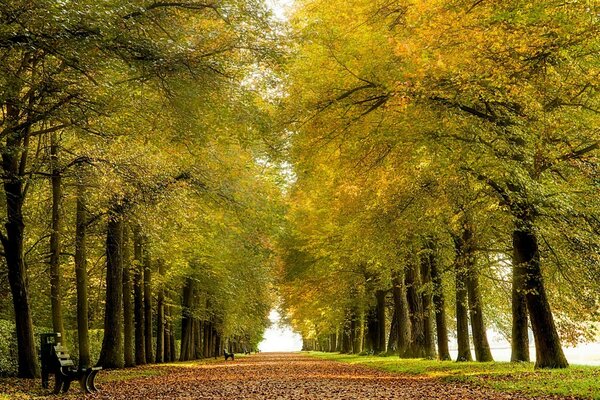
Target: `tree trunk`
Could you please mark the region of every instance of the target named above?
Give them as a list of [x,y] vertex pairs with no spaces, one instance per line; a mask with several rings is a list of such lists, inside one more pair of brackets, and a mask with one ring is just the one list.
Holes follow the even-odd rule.
[[199,359],[203,358],[202,349],[203,332],[204,326],[203,321],[202,321],[198,319],[196,321],[195,340],[194,349],[195,359]]
[[378,345],[377,343],[379,335],[378,329],[379,325],[377,321],[377,311],[376,307],[372,307],[367,311],[366,316],[366,333],[364,350],[367,352],[371,352],[376,353],[377,351],[376,349]]
[[472,361],[472,356],[470,351],[468,318],[468,294],[466,286],[467,274],[467,270],[465,265],[464,246],[464,238],[460,237],[455,237],[455,249],[456,251],[454,265],[455,269],[456,301],[457,335],[458,353],[456,361]]
[[[447,326],[445,304],[445,300],[443,291],[442,278],[437,263],[437,258],[434,258],[430,266],[433,293],[432,297],[434,309],[436,325],[436,332],[438,355],[439,360],[450,360],[451,358],[449,351]],[[432,243],[434,247],[436,245]]]
[[566,368],[568,364],[562,349],[559,336],[554,322],[552,312],[546,294],[540,264],[540,258],[538,244],[532,221],[526,218],[521,218],[516,225],[513,235],[513,249],[518,268],[524,269],[526,299],[536,347],[536,368]]
[[122,233],[123,221],[120,209],[113,209],[109,214],[106,237],[106,296],[104,326],[104,336],[98,365],[108,368],[122,368],[124,363],[123,356],[122,317],[122,247]]
[[515,248],[513,248],[512,270],[513,274],[512,281],[512,326],[511,349],[511,362],[530,362],[528,327],[527,305],[525,293],[525,281],[524,268],[519,267],[519,256]]
[[467,287],[469,310],[476,360],[480,362],[486,362],[493,361],[493,359],[487,337],[486,329],[483,317],[481,295],[479,285],[478,272],[475,267],[473,257],[469,257],[467,261],[468,265]]
[[76,281],[77,303],[77,330],[78,336],[79,366],[83,368],[91,366],[89,339],[88,314],[88,289],[86,251],[86,236],[87,224],[86,199],[86,188],[83,175],[84,174],[83,167],[80,167],[80,173],[78,177],[77,189],[76,212],[75,253],[75,267]]
[[349,354],[352,352],[351,337],[351,325],[350,318],[347,317],[347,318],[342,327],[341,350],[342,353]]
[[145,339],[144,330],[144,303],[143,288],[144,284],[143,273],[143,248],[141,230],[138,224],[133,227],[134,251],[134,264],[133,278],[134,300],[134,335],[135,361],[137,365],[141,365],[146,364]]
[[164,362],[172,362],[173,360],[170,347],[170,334],[171,336],[170,322],[171,318],[170,307],[165,305],[164,310],[165,308],[165,313],[164,334],[163,332],[164,340]]
[[[160,363],[164,362],[164,345],[165,339],[164,335],[165,327],[164,296],[164,285],[161,284],[158,290],[157,315],[157,330],[156,353],[156,362]],[[165,273],[165,265],[164,260],[158,260],[159,275],[163,278]]]
[[[177,358],[176,350],[175,333],[173,324],[172,319],[169,322],[169,349],[171,358],[170,360],[171,362],[176,360]],[[173,315],[173,311],[172,307],[169,307],[171,316]]]
[[20,168],[22,142],[19,135],[8,136],[2,154],[2,165],[5,175],[3,181],[6,200],[6,236],[1,236],[8,273],[8,278],[12,296],[15,318],[18,356],[18,376],[24,378],[31,378],[39,376],[39,370],[37,354],[34,338],[28,290],[27,271],[24,261],[23,249],[25,228],[22,209],[25,198],[22,175]]
[[425,340],[424,323],[424,316],[422,298],[419,293],[420,287],[420,283],[419,270],[414,262],[409,261],[405,274],[406,295],[411,326],[411,340],[408,347],[407,356],[415,358],[426,357],[427,353]]
[[152,321],[153,323],[152,306],[152,288],[151,284],[152,278],[152,267],[150,251],[147,238],[144,242],[144,291],[144,329],[145,343],[146,363],[154,363],[153,350],[153,329]]
[[432,302],[431,264],[435,264],[435,251],[433,245],[433,243],[429,242],[426,247],[425,252],[421,258],[421,276],[422,282],[421,299],[423,307],[423,324],[425,357],[433,360],[436,356],[433,333]]
[[183,290],[182,301],[181,344],[179,361],[187,361],[191,359],[192,337],[193,322],[192,311],[192,301],[194,297],[194,282],[191,278],[187,278]]
[[395,272],[393,276],[392,283],[393,284],[392,291],[394,306],[394,313],[396,314],[398,321],[398,328],[396,333],[397,337],[397,351],[399,356],[403,357],[406,355],[410,341],[410,323],[409,319],[405,293],[404,282],[399,273]]
[[399,330],[398,321],[398,314],[396,311],[395,306],[392,311],[392,319],[390,324],[390,328],[387,345],[387,353],[393,353],[397,352],[398,346],[398,328]]
[[131,276],[131,257],[129,235],[129,227],[127,223],[123,223],[123,230],[122,246],[123,250],[123,292],[124,344],[124,358],[125,366],[128,367],[135,366],[134,345],[134,322],[132,298],[132,294],[133,286]]
[[210,357],[209,352],[208,344],[210,340],[209,336],[210,330],[211,329],[210,322],[205,320],[206,321],[203,321],[204,328],[203,333],[203,357],[206,358]]
[[54,332],[60,333],[64,343],[64,329],[62,307],[60,260],[60,212],[62,192],[62,180],[58,157],[58,139],[55,131],[51,135],[50,157],[51,161],[51,177],[52,199],[51,225],[50,244],[50,285],[51,303],[52,323]]
[[381,290],[376,292],[376,302],[377,300],[376,312],[377,332],[378,334],[376,340],[375,347],[374,351],[378,354],[385,352],[386,338],[386,325],[385,304],[385,300],[386,292]]

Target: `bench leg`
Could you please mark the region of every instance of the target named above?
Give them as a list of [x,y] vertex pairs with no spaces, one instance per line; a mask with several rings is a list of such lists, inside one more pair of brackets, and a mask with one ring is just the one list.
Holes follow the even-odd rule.
[[87,385],[87,381],[90,373],[86,372],[85,371],[79,380],[79,383],[82,391],[86,394],[92,393],[91,392]]
[[55,384],[53,392],[53,394],[58,394],[61,392],[63,384],[63,380],[60,374],[55,374]]
[[62,392],[65,393],[69,390],[71,382],[71,380],[67,379],[65,379],[63,385]]
[[87,375],[86,384],[87,389],[90,393],[92,392],[96,392],[99,390],[98,389],[95,384],[95,379],[98,372],[98,370],[93,370]]

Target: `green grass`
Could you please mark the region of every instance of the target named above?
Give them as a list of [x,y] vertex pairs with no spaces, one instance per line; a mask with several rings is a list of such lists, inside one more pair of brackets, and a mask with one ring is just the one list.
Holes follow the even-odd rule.
[[309,352],[310,355],[318,358],[371,367],[397,373],[425,376],[451,382],[466,382],[476,385],[490,387],[499,391],[516,391],[534,395],[555,395],[574,396],[583,398],[600,400],[600,367],[574,366],[560,370],[534,370],[533,363],[514,363],[502,362],[480,363],[474,362],[458,363],[450,361],[425,360],[421,359],[401,359],[396,356],[363,356],[329,353]]

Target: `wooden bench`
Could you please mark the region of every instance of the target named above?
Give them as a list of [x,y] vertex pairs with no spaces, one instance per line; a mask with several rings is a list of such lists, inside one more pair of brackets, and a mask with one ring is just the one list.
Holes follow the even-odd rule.
[[53,374],[55,378],[55,383],[53,393],[58,394],[61,392],[65,393],[69,390],[71,382],[76,380],[79,381],[81,389],[87,394],[98,390],[95,384],[95,377],[102,367],[88,367],[76,368],[67,350],[60,342],[60,335],[42,335],[42,349],[41,353],[42,359],[42,387],[48,388],[49,375]]

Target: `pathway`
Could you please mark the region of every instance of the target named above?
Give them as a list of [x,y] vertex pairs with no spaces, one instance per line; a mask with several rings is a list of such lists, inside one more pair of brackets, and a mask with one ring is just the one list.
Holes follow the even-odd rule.
[[490,399],[494,400],[515,399],[530,399],[522,395],[499,393],[488,389],[478,388],[458,383],[444,383],[434,379],[388,373],[354,365],[316,359],[305,355],[289,353],[262,353],[234,361],[197,364],[188,367],[169,367],[169,372],[163,375],[120,382],[104,384],[101,392],[93,397],[97,399],[233,399],[374,399]]

